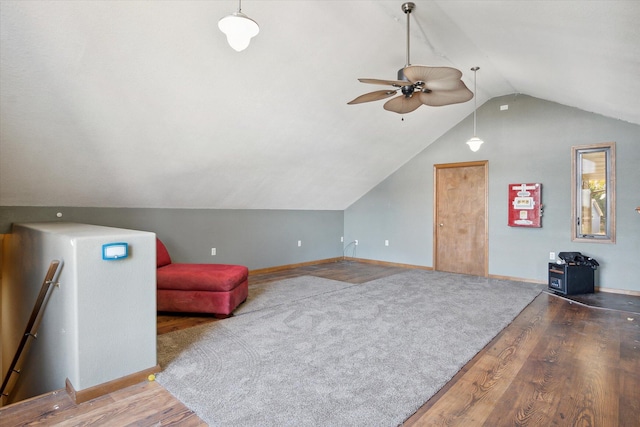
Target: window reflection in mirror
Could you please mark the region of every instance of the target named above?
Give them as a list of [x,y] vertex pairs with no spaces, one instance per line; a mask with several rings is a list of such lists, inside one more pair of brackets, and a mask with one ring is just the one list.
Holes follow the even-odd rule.
[[577,241],[604,242],[615,243],[615,143],[600,144],[572,147],[572,240]]

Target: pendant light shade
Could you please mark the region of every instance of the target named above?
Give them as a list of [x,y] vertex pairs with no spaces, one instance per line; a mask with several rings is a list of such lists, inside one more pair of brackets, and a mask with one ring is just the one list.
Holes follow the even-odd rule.
[[228,43],[233,49],[239,52],[247,48],[249,45],[251,38],[255,36],[259,33],[259,27],[256,22],[241,12],[241,2],[239,1],[238,11],[219,20],[218,25],[219,29],[226,35]]
[[477,84],[476,73],[481,68],[476,66],[470,69],[474,72],[474,126],[473,137],[467,141],[467,145],[469,145],[469,147],[473,152],[477,152],[480,148],[484,141],[476,136],[476,122],[477,100]]
[[473,152],[477,152],[484,141],[476,136],[475,136],[470,139],[467,142],[470,148]]

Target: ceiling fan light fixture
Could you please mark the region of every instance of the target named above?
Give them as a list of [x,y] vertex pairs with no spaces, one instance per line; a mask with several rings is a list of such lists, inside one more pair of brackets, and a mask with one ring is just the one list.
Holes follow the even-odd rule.
[[239,0],[239,6],[238,11],[226,16],[219,20],[218,25],[219,29],[226,35],[228,44],[235,50],[239,52],[242,51],[248,47],[251,39],[259,33],[259,28],[258,23],[241,12],[241,4]]
[[480,147],[484,142],[483,140],[477,137],[476,130],[476,123],[477,101],[477,84],[476,73],[481,68],[476,66],[470,69],[474,72],[474,95],[473,93],[474,101],[474,130],[473,134],[474,136],[467,141],[467,144],[471,150],[471,151],[476,152],[480,149]]

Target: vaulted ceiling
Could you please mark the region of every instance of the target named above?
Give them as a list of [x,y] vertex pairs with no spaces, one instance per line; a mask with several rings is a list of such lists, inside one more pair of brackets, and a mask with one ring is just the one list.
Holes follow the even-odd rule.
[[[242,1],[242,11],[260,24],[260,33],[243,53],[232,50],[217,27],[218,19],[237,10],[236,1],[0,1],[0,205],[343,210],[474,111],[473,101],[444,107],[424,107],[403,116],[382,109],[383,101],[347,106],[354,97],[382,87],[361,84],[359,77],[394,79],[406,60],[406,19],[399,1]],[[473,66],[479,66],[477,104],[510,93],[526,94],[640,125],[640,1],[427,1],[415,0],[416,7],[411,16],[411,63],[454,67],[463,71],[463,81],[473,89]]]

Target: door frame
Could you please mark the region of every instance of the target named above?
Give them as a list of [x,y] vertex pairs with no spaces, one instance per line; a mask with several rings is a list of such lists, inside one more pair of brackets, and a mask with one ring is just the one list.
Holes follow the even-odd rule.
[[437,272],[438,262],[438,229],[437,225],[438,221],[437,215],[438,201],[438,183],[437,181],[439,169],[468,167],[473,166],[482,166],[484,169],[485,187],[484,196],[484,216],[485,220],[484,229],[484,275],[479,277],[488,277],[489,252],[488,249],[488,225],[489,221],[488,198],[489,185],[488,176],[488,160],[463,162],[440,164],[434,164],[433,195],[433,245],[433,269]]

